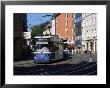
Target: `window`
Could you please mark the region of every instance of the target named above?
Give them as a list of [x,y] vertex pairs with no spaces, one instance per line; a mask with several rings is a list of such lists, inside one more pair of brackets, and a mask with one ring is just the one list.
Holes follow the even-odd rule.
[[68,33],[68,30],[65,32]]
[[65,33],[67,33],[68,29],[65,29]]
[[67,28],[68,24],[68,21],[66,19],[66,23],[65,25]]
[[77,19],[74,19],[74,23],[78,22],[77,21]]
[[68,14],[66,12],[65,17],[66,18],[68,18]]

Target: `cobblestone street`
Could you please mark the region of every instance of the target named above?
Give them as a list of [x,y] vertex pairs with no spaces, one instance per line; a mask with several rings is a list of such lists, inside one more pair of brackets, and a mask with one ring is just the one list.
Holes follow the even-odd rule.
[[92,55],[86,54],[88,55],[82,54],[75,54],[71,56],[70,57],[68,60],[56,62],[54,63],[38,64],[34,63],[34,61],[33,60],[21,61],[14,62],[14,75],[96,75],[97,73],[97,60],[96,55]]

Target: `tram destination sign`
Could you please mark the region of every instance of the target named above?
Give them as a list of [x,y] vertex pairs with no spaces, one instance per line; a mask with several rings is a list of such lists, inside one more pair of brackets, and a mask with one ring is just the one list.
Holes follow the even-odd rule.
[[38,42],[37,40],[36,44],[48,44],[48,42]]
[[48,41],[48,39],[44,38],[40,38],[36,40],[40,41]]

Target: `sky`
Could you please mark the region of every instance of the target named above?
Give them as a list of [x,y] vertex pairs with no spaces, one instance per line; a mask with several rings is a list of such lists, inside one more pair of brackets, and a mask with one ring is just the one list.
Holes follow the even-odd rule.
[[[42,17],[46,15],[52,15],[52,13],[27,13],[27,23],[28,23],[28,25],[30,25],[28,29],[28,31],[31,31],[31,29],[30,29],[33,25],[39,24],[45,22],[45,21],[49,21],[51,19],[51,16]],[[31,24],[31,25],[30,25]]]

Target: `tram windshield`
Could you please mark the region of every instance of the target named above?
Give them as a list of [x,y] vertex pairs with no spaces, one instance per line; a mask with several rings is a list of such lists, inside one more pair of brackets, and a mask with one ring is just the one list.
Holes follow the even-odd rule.
[[38,52],[43,51],[41,52],[45,51],[43,52],[49,51],[49,47],[48,44],[37,44],[35,47],[36,50],[34,50]]

